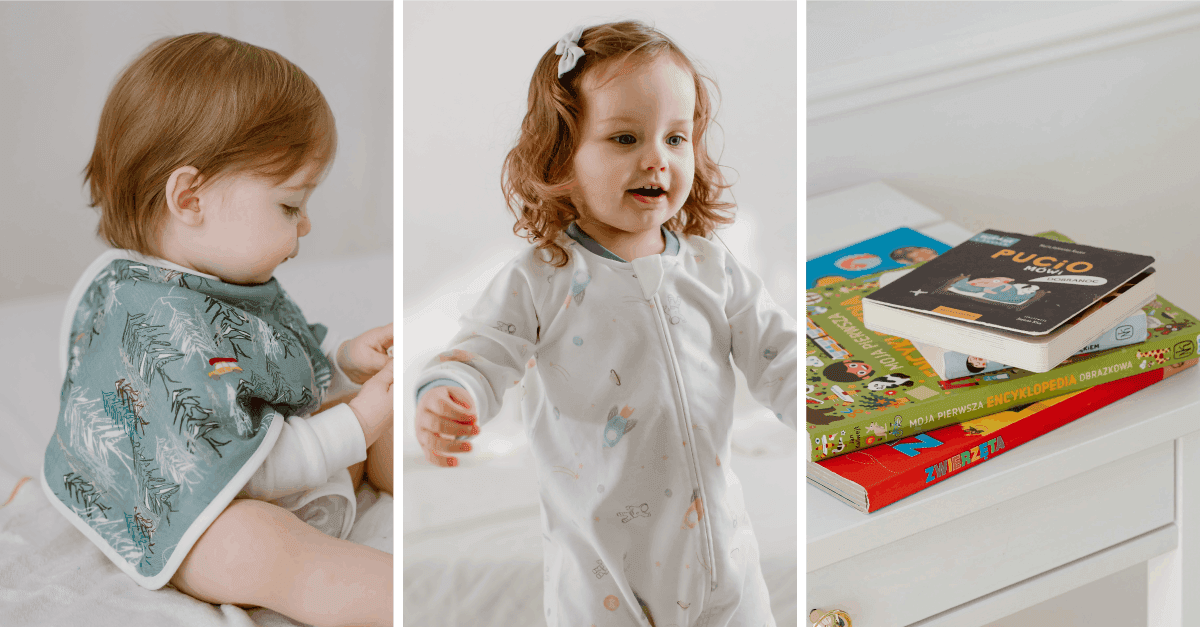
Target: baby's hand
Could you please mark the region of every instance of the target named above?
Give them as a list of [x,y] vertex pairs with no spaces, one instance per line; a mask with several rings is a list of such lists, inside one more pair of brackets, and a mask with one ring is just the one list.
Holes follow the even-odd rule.
[[381,370],[365,382],[361,390],[348,404],[355,414],[363,431],[367,447],[371,446],[387,429],[393,423],[393,361],[389,359]]
[[449,467],[457,465],[457,458],[445,454],[451,452],[457,453],[471,451],[471,443],[452,439],[445,439],[443,435],[452,437],[477,435],[479,431],[477,420],[466,391],[461,388],[446,386],[436,386],[421,396],[417,406],[415,419],[417,440],[424,451],[429,462],[438,466]]
[[389,351],[393,344],[393,323],[387,325],[371,329],[356,337],[341,344],[337,353],[338,365],[351,381],[356,384],[362,384],[380,371],[391,357]]

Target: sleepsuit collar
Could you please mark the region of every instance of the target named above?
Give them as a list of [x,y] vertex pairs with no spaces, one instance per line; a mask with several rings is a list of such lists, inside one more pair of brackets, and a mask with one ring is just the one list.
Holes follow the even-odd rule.
[[[582,246],[591,252],[601,257],[625,263],[627,262],[604,247],[589,236],[578,227],[576,222],[572,222],[566,230],[566,234],[576,241]],[[679,242],[675,234],[661,226],[665,242],[665,248],[662,255],[667,256],[676,256],[679,251]]]

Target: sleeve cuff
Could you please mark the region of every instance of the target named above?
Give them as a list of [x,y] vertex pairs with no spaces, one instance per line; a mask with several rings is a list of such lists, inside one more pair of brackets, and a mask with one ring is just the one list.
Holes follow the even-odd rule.
[[439,378],[422,385],[416,390],[415,401],[419,403],[421,396],[426,392],[434,387],[441,386],[450,386],[465,389],[461,384],[454,380],[446,378]]
[[332,469],[346,468],[354,464],[365,460],[367,455],[366,450],[365,436],[354,412],[347,404],[341,403],[308,418],[306,423],[315,432],[324,454],[327,468]]
[[320,348],[331,364],[331,379],[325,398],[334,399],[347,393],[358,391],[362,386],[352,382],[340,367],[337,360],[337,353],[344,339],[339,335],[329,331],[324,339]]

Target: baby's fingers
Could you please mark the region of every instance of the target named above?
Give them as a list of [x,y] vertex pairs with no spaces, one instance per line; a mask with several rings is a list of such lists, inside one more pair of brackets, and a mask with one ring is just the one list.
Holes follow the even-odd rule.
[[444,453],[461,453],[471,451],[473,447],[470,443],[444,438],[435,433],[428,431],[424,431],[421,436],[422,446],[427,452]]
[[479,429],[473,417],[469,419],[449,418],[428,410],[418,410],[416,418],[416,425],[418,430],[454,437],[461,436],[472,436],[479,434]]
[[457,466],[458,459],[452,457],[438,454],[431,450],[426,449],[426,460],[435,466],[446,467],[453,467]]
[[469,409],[469,407],[453,398],[447,389],[445,394],[431,400],[435,400],[435,405],[432,409],[433,413],[463,423],[475,422],[476,418],[474,412]]
[[439,418],[437,431],[444,435],[453,436],[470,436],[477,435],[480,431],[478,426],[474,422],[466,423],[459,422],[455,420],[444,418]]

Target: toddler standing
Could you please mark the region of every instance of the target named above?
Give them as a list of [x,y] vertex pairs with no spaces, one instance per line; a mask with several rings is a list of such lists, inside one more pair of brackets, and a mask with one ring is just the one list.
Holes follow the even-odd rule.
[[664,34],[635,21],[577,29],[544,53],[530,83],[528,109],[517,144],[505,162],[504,192],[517,221],[514,229],[535,244],[504,267],[487,288],[449,348],[427,364],[417,381],[416,435],[432,464],[455,466],[454,453],[470,450],[469,437],[497,413],[506,388],[521,383],[521,413],[538,470],[545,542],[545,614],[548,625],[684,625],[699,627],[774,625],[755,540],[737,479],[729,467],[735,381],[733,363],[746,375],[752,394],[785,424],[796,429],[796,323],[770,301],[760,280],[723,248],[707,239],[717,226],[733,222],[719,196],[725,184],[704,143],[713,105],[690,59]]
[[124,572],[148,590],[170,584],[201,601],[265,607],[313,625],[391,625],[392,555],[345,540],[355,517],[355,489],[365,476],[377,489],[392,491],[392,376],[390,323],[342,343],[322,325],[309,323],[272,275],[276,267],[299,253],[299,240],[311,231],[306,202],[333,160],[336,140],[333,114],[316,84],[300,69],[275,52],[210,32],[155,41],[121,74],[104,105],[93,155],[86,170],[93,206],[101,207],[99,234],[112,245],[83,274],[69,298],[62,328],[61,364],[64,374],[59,419],[43,460],[43,485],[51,503]]

